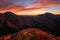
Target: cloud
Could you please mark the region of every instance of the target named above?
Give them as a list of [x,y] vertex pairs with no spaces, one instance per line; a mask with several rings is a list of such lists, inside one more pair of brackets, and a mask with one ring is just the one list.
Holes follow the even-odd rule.
[[60,0],[27,0],[29,1],[23,0],[0,0],[0,12],[4,12],[8,11],[15,12],[25,11],[29,11],[39,9],[48,7],[53,6],[59,4],[60,4]]
[[53,7],[54,5],[54,7],[60,4],[60,0],[37,0],[31,4],[33,5],[30,9],[28,6],[28,9],[24,9],[28,11],[33,10],[45,8],[49,7]]
[[10,11],[14,12],[18,12],[16,11],[20,10],[24,8],[22,5],[18,5],[14,4],[14,1],[10,0],[5,0],[7,1],[3,0],[0,0],[0,12]]
[[36,3],[40,3],[40,5],[44,5],[51,4],[60,4],[60,0],[37,0]]
[[49,6],[47,7],[55,5],[60,4],[60,0],[35,0],[37,1],[33,2],[33,4],[38,4],[36,5],[40,7],[41,5],[42,7],[45,6]]

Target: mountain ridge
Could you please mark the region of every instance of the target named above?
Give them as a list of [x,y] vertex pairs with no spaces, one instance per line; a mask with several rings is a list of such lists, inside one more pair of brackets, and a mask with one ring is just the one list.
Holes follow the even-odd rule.
[[[55,21],[59,21],[56,19],[60,19],[60,15],[59,17],[55,17],[57,16],[50,13],[42,14],[43,15],[31,16],[19,16],[11,12],[7,12],[5,13],[4,14],[0,16],[0,25],[1,25],[0,29],[1,33],[0,34],[3,35],[4,34],[5,35],[6,34],[15,33],[19,31],[20,30],[30,28],[36,28],[41,29],[45,31],[50,32],[55,35],[58,35],[58,37],[60,33],[59,29],[60,31],[60,26],[59,28],[60,24],[59,26],[58,23]],[[58,26],[58,27],[57,28],[57,26]],[[3,31],[2,32],[2,30],[3,30]],[[13,31],[12,32],[12,30],[13,30]],[[10,32],[9,33],[9,31],[10,31]],[[57,32],[56,33],[56,31],[57,31]]]

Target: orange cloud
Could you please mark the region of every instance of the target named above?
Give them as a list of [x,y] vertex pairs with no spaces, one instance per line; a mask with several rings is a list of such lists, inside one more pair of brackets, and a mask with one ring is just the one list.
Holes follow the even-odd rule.
[[1,9],[0,12],[4,12],[8,11],[13,12],[17,12],[22,9],[22,8],[15,6],[11,6],[13,7],[9,7],[5,9]]
[[0,2],[0,4],[3,4],[3,2]]
[[7,1],[3,0],[0,0],[0,13],[7,12],[5,11],[17,12],[17,11],[22,9],[24,7],[21,5],[17,5],[12,2],[12,0],[5,0]]
[[[34,6],[35,7],[28,8],[24,8],[28,6],[18,5],[17,5],[13,3],[14,1],[12,3],[12,0],[8,0],[4,1],[6,0],[0,0],[0,12],[4,12],[9,11],[16,13],[14,12],[26,11],[30,11],[38,9],[50,7],[54,6],[58,4],[60,4],[60,1],[58,0],[36,0],[36,1],[32,3]],[[7,1],[8,1],[9,2],[5,2]],[[33,5],[29,5],[31,6]],[[28,4],[28,3],[27,2],[27,4]],[[35,4],[36,4],[37,5],[35,5]]]
[[23,7],[19,5],[17,5],[11,4],[13,5],[3,6],[5,7],[1,6],[0,7],[0,12],[7,12],[5,11],[17,12],[23,9]]
[[23,11],[30,11],[40,9],[49,7],[56,6],[55,4],[49,4],[47,5],[38,5],[31,8],[26,8],[19,10],[18,11],[18,12]]

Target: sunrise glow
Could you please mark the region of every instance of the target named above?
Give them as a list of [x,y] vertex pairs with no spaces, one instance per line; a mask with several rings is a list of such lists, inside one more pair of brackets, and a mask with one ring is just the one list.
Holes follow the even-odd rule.
[[0,13],[3,13],[9,11],[14,13],[18,15],[35,15],[42,14],[46,12],[50,12],[54,14],[60,14],[60,0],[17,0],[19,1],[15,0],[5,0],[7,1],[3,0],[0,0]]

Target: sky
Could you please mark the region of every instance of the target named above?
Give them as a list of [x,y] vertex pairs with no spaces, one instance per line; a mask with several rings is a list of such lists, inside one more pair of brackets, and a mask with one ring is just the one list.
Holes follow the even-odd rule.
[[3,13],[9,11],[14,13],[18,15],[35,15],[42,14],[46,12],[50,12],[54,14],[60,14],[60,0],[0,0],[0,13]]

